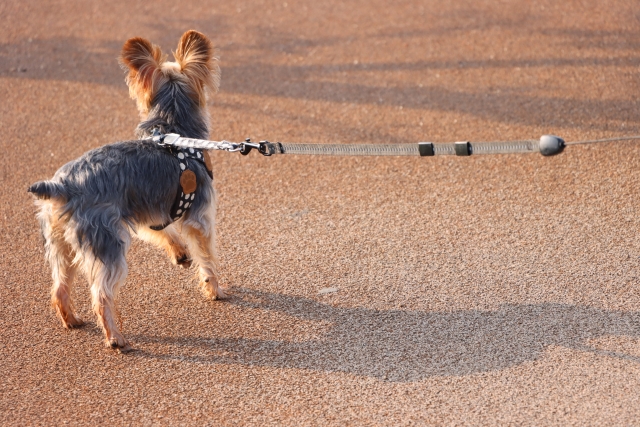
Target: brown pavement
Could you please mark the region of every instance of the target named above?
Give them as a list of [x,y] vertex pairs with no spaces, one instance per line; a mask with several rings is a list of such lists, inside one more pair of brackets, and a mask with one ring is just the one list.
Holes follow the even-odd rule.
[[129,252],[130,274],[119,298],[125,333],[137,351],[122,356],[105,348],[90,309],[88,287],[82,278],[76,288],[76,305],[88,325],[78,330],[64,331],[49,306],[50,270],[46,267],[32,201],[25,188],[90,148],[131,137],[138,118],[116,60],[124,40],[143,35],[170,52],[185,29],[196,29],[208,34],[219,48],[223,86],[210,105],[215,139],[241,140],[247,137],[292,142],[392,143],[530,139],[549,132],[573,140],[640,134],[640,13],[636,1],[365,1],[103,2],[70,1],[24,2],[0,1],[0,222],[0,425],[635,425],[640,417],[640,244],[639,231],[640,142],[622,142],[570,147],[560,156],[520,155],[420,158],[345,158],[214,154],[215,178],[220,197],[218,228],[223,280],[235,293],[229,300],[209,302],[200,295],[191,273],[173,267],[161,252],[137,241]]

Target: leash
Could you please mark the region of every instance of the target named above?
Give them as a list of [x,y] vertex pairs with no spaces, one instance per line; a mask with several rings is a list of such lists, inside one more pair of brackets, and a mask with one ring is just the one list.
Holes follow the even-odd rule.
[[468,156],[478,154],[494,154],[527,153],[538,152],[544,156],[551,156],[561,153],[567,145],[585,144],[640,139],[639,135],[602,139],[565,142],[563,138],[553,135],[544,135],[538,140],[507,141],[499,142],[476,142],[464,141],[449,143],[436,143],[428,142],[389,144],[316,144],[286,143],[263,141],[256,143],[248,139],[241,143],[226,141],[213,141],[181,137],[177,134],[157,134],[151,137],[153,141],[161,145],[167,145],[205,150],[221,150],[231,152],[239,152],[243,155],[247,155],[253,148],[265,156],[277,154],[324,155],[395,156],[428,156],[445,155]]

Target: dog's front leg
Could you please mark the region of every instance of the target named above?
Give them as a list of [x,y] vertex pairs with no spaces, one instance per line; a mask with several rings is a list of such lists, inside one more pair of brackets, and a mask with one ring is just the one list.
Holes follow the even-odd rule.
[[195,262],[199,270],[200,282],[200,286],[203,292],[208,298],[215,299],[227,297],[227,292],[219,284],[217,275],[219,263],[216,250],[215,233],[213,217],[205,215],[207,220],[204,224],[191,221],[185,223],[183,230],[191,252]]
[[174,265],[178,265],[184,268],[190,268],[192,260],[186,245],[183,241],[180,235],[175,229],[172,224],[161,230],[157,231],[145,226],[139,227],[136,232],[139,238],[165,250]]

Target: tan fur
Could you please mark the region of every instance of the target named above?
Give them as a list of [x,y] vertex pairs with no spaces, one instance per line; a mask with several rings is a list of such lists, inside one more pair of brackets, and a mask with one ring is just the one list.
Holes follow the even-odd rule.
[[216,205],[216,196],[214,191],[214,198],[209,205],[207,210],[203,214],[202,218],[196,219],[189,219],[183,225],[182,230],[182,234],[185,238],[194,261],[199,268],[200,287],[202,291],[207,298],[215,299],[227,297],[227,292],[220,287],[217,279],[219,266],[219,261],[217,254],[215,227]]
[[174,54],[176,61],[180,65],[182,73],[189,79],[190,87],[196,88],[197,99],[202,107],[206,104],[207,90],[214,92],[218,90],[219,85],[220,71],[217,63],[217,59],[214,55],[214,48],[210,40],[200,33],[192,30],[184,34],[179,42],[177,50]]
[[140,37],[133,38],[127,41],[123,47],[120,59],[121,64],[129,69],[126,79],[130,89],[130,96],[137,101],[138,108],[142,117],[147,114],[155,93],[170,77],[184,82],[191,89],[193,98],[201,106],[205,106],[209,93],[213,93],[218,90],[220,79],[220,71],[213,45],[207,37],[196,31],[190,30],[183,34],[174,55],[176,62],[165,62],[166,58],[159,47]]
[[120,58],[120,62],[130,70],[125,80],[129,87],[131,98],[137,101],[139,111],[144,115],[148,111],[152,98],[153,93],[160,87],[167,77],[161,70],[161,65],[165,60],[167,55],[163,55],[159,47],[140,37],[130,39],[124,44]]
[[145,227],[139,228],[137,231],[137,237],[158,247],[164,249],[174,265],[180,265],[188,268],[190,265],[189,252],[180,235],[171,224],[170,225],[163,230],[158,231]]
[[51,305],[65,328],[72,328],[81,326],[85,323],[76,315],[72,299],[72,286],[76,274],[77,266],[74,262],[73,250],[70,244],[65,240],[66,217],[61,216],[62,201],[53,199],[49,200],[38,201],[39,209],[39,218],[43,226],[43,232],[48,243],[45,248],[47,258],[52,269],[53,285],[51,291]]

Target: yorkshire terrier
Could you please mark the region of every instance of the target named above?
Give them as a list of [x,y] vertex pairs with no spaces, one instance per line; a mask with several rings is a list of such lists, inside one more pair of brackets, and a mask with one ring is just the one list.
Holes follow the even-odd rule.
[[53,284],[51,292],[52,305],[65,328],[74,328],[84,324],[77,315],[71,299],[72,283],[77,270],[82,270],[90,283],[93,309],[106,338],[106,345],[125,353],[132,349],[115,322],[119,317],[116,303],[118,292],[127,275],[126,255],[133,235],[163,248],[175,264],[188,268],[192,262],[198,267],[201,288],[206,296],[213,299],[226,296],[217,279],[218,263],[215,240],[215,221],[216,197],[212,181],[211,162],[206,152],[161,145],[151,137],[155,134],[175,133],[184,137],[208,139],[210,122],[206,103],[208,96],[217,91],[219,83],[219,69],[212,42],[200,32],[188,31],[182,35],[175,53],[175,62],[167,62],[159,47],[142,38],[130,38],[123,46],[119,62],[127,72],[126,81],[132,98],[136,100],[142,122],[136,128],[136,140],[115,143],[92,150],[61,167],[51,180],[37,182],[27,190],[35,195],[45,246],[46,258],[52,270]]

